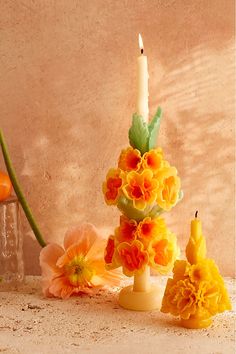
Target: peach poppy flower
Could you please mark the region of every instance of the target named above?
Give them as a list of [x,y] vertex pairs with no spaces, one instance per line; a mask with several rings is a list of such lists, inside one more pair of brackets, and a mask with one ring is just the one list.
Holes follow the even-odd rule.
[[150,266],[155,269],[158,273],[163,274],[167,274],[173,267],[175,261],[179,253],[179,249],[177,245],[177,241],[176,236],[167,230],[166,231],[166,235],[160,235],[155,239],[151,241],[148,249],[149,253]]
[[127,178],[126,176],[127,184],[123,188],[124,193],[127,198],[132,200],[135,208],[140,210],[144,210],[146,206],[152,204],[156,200],[157,196],[158,181],[153,177],[153,173],[150,169],[146,169],[140,174],[134,171],[128,173]]
[[176,168],[172,167],[165,167],[159,171],[158,172],[156,176],[159,182],[159,187],[157,193],[157,202],[159,206],[163,209],[167,211],[169,210],[177,203],[179,195],[180,189],[180,180],[178,176],[177,177],[177,172]]
[[148,252],[144,250],[144,246],[143,245],[140,241],[136,240],[134,240],[131,244],[126,242],[120,243],[117,247],[117,251],[120,262],[123,268],[123,273],[128,276],[132,276],[135,274],[141,274],[144,269],[145,265],[149,264],[148,263],[149,255],[148,257]]
[[140,151],[131,147],[127,147],[129,148],[122,150],[122,151],[119,158],[118,166],[121,170],[128,171],[129,171],[133,170],[138,171],[141,165],[141,155]]
[[138,238],[142,239],[142,241],[146,241],[148,242],[155,238],[159,235],[164,233],[166,229],[166,227],[164,219],[160,218],[152,219],[151,217],[147,217],[141,221],[138,226],[137,233]]
[[136,221],[132,219],[128,219],[128,218],[122,215],[120,218],[120,226],[117,231],[117,240],[120,242],[132,242],[136,237],[137,222]]
[[56,244],[49,244],[41,250],[40,257],[40,264],[42,271],[42,287],[44,295],[58,297],[64,299],[76,294],[91,293],[105,285],[118,285],[121,279],[120,273],[116,271],[108,272],[105,268],[105,263],[103,258],[104,254],[104,240],[101,239],[95,227],[91,224],[86,223],[67,232],[64,239],[64,248]]
[[119,168],[117,169],[110,169],[106,177],[106,182],[103,183],[103,191],[106,203],[109,205],[112,205],[117,203],[118,198],[120,194],[120,190],[122,186],[123,183],[121,170]]
[[142,158],[142,167],[145,169],[149,168],[150,169],[154,172],[155,172],[164,167],[164,163],[162,149],[160,148],[156,149],[153,149],[145,153]]

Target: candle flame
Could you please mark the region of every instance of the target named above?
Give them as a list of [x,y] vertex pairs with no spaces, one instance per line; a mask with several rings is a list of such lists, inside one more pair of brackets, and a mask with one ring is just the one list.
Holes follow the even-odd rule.
[[140,32],[139,34],[139,44],[140,50],[143,50],[144,49],[143,42]]

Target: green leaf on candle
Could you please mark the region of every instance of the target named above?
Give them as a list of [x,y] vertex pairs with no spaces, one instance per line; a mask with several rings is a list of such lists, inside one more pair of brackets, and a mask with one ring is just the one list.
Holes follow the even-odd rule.
[[148,148],[149,132],[148,126],[146,122],[145,123],[142,116],[137,114],[138,113],[134,113],[133,116],[132,125],[130,129],[129,130],[129,140],[130,144],[132,147],[137,149],[143,154],[149,150]]
[[156,146],[156,142],[158,135],[160,127],[161,118],[162,116],[162,112],[161,107],[158,107],[157,111],[150,123],[148,125],[149,134],[148,143],[148,149],[150,150],[155,148]]

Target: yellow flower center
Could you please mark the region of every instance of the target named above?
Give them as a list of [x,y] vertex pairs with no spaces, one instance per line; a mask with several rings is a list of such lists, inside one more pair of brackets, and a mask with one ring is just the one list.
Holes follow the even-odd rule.
[[94,269],[91,267],[89,263],[83,255],[78,255],[73,258],[73,260],[68,263],[65,270],[66,271],[66,275],[71,285],[76,286],[89,286],[90,284],[91,279],[95,273]]

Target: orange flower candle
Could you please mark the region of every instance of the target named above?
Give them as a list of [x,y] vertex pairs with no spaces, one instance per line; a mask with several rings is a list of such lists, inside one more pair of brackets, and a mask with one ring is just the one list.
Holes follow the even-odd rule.
[[156,148],[156,141],[159,131],[161,116],[160,107],[151,121],[148,120],[148,83],[147,58],[143,54],[143,46],[141,42],[141,55],[138,59],[139,72],[138,77],[138,95],[137,112],[133,116],[132,126],[129,130],[129,138],[130,146],[122,150],[118,159],[117,167],[110,169],[103,184],[104,201],[109,205],[116,205],[121,212],[120,224],[108,240],[104,256],[107,269],[122,267],[124,275],[135,277],[133,285],[122,289],[119,296],[119,304],[128,309],[145,311],[160,308],[163,292],[159,287],[150,283],[150,268],[161,274],[165,274],[171,270],[178,253],[177,241],[175,235],[168,230],[164,219],[159,217],[163,212],[171,210],[182,198],[180,182],[176,168],[166,161],[161,147]]

